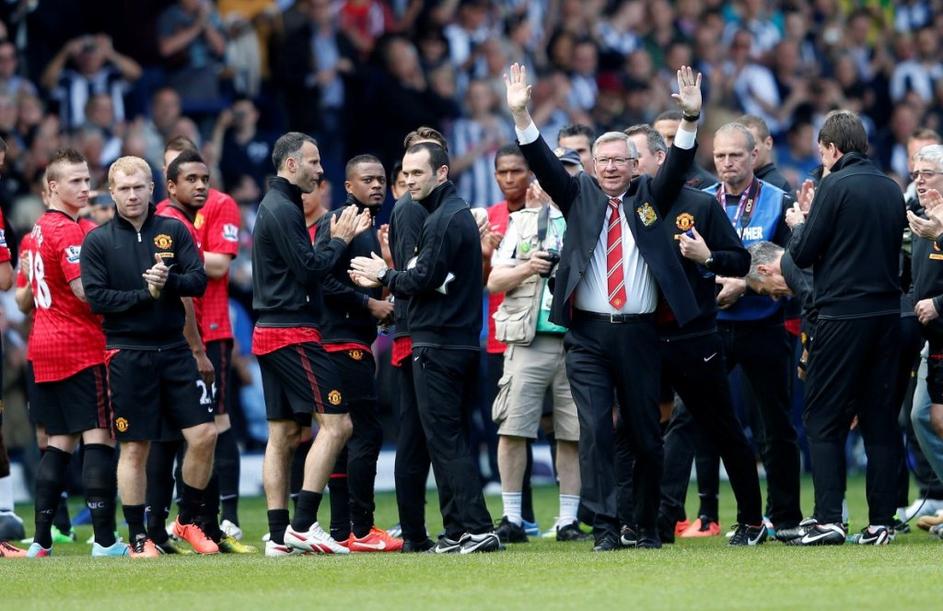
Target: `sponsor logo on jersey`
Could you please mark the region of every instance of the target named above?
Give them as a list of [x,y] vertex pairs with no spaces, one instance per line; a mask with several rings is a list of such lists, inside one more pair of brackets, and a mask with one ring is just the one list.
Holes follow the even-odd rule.
[[67,262],[71,264],[75,264],[79,263],[81,249],[81,245],[72,245],[65,248],[65,253]]
[[154,243],[157,248],[164,250],[170,249],[174,243],[170,235],[164,234],[158,234],[154,239]]
[[234,224],[228,223],[223,225],[222,230],[222,236],[224,240],[231,242],[238,242],[238,226]]
[[2,229],[0,229],[0,247],[2,247],[6,248],[7,246],[7,241],[5,235],[5,231]]

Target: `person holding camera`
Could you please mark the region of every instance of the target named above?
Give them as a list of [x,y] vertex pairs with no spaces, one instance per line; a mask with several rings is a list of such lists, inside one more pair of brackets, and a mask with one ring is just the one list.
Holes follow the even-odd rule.
[[553,296],[549,281],[560,259],[566,225],[564,217],[556,206],[545,203],[539,206],[527,207],[511,213],[505,238],[494,254],[487,286],[490,293],[504,293],[504,299],[493,317],[497,340],[505,343],[503,374],[498,383],[498,392],[493,404],[493,418],[498,427],[498,462],[501,478],[504,515],[497,531],[502,540],[513,542],[527,542],[527,536],[522,526],[522,490],[527,460],[527,442],[537,438],[546,391],[552,391],[554,432],[557,448],[556,465],[560,483],[559,512],[555,528],[557,541],[583,540],[585,536],[578,527],[577,513],[580,501],[580,481],[578,448],[579,422],[566,374],[563,339],[567,329],[549,320]]

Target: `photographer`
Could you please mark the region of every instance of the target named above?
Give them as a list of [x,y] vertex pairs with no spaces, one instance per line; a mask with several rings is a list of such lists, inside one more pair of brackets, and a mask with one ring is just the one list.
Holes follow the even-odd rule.
[[540,188],[533,182],[528,191],[528,206],[511,214],[507,232],[493,259],[487,286],[491,294],[505,292],[504,300],[493,316],[497,339],[507,344],[503,372],[493,406],[493,418],[498,427],[498,464],[501,478],[504,513],[497,532],[503,541],[526,542],[527,537],[522,526],[522,488],[527,459],[527,442],[537,437],[546,391],[552,390],[554,433],[557,446],[556,463],[560,484],[559,515],[555,528],[557,541],[583,540],[586,536],[578,529],[577,512],[580,500],[580,481],[578,447],[579,423],[565,368],[563,337],[567,329],[549,321],[553,296],[547,280],[553,275],[562,249],[566,223],[560,210],[547,202],[531,207],[532,194]]

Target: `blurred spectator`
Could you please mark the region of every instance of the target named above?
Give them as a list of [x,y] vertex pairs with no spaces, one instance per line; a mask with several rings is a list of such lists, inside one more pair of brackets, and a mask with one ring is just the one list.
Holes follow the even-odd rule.
[[33,83],[18,73],[19,61],[15,46],[8,40],[3,40],[0,44],[0,92],[15,96],[22,94],[36,96],[37,90]]
[[266,186],[266,177],[273,172],[271,154],[274,139],[272,135],[258,131],[259,112],[253,102],[247,98],[236,101],[231,108],[221,113],[214,129],[214,144],[220,155],[220,168],[226,192],[247,177],[251,178],[260,190]]
[[143,129],[147,153],[145,157],[152,167],[162,167],[165,142],[171,137],[171,133],[177,121],[181,115],[181,97],[173,88],[165,87],[156,91],[152,98],[149,120],[145,121]]
[[725,31],[725,40],[732,41],[738,31],[746,31],[750,33],[754,42],[751,51],[752,56],[758,59],[773,48],[782,38],[782,14],[769,12],[769,3],[765,0],[743,0],[739,2],[730,4],[733,13]]
[[279,83],[288,114],[289,125],[294,129],[309,133],[317,133],[322,140],[343,138],[342,117],[347,93],[343,77],[352,73],[356,66],[357,50],[352,40],[339,29],[331,8],[331,0],[301,0],[298,4],[305,9],[305,21],[285,38],[279,53]]
[[456,181],[460,195],[473,207],[486,207],[502,200],[502,195],[494,176],[495,152],[503,145],[514,141],[515,137],[511,124],[497,112],[499,99],[487,81],[477,80],[470,83],[466,96],[466,106],[469,117],[455,120],[449,142],[451,161],[451,177]]
[[780,170],[793,185],[800,185],[820,164],[815,145],[816,135],[811,124],[806,121],[794,122],[787,132],[785,142],[777,146],[775,156],[777,165]]
[[103,93],[111,96],[116,121],[125,120],[125,107],[124,96],[130,90],[130,85],[142,75],[141,67],[134,60],[115,51],[112,45],[111,37],[105,34],[82,36],[69,41],[44,69],[42,77],[42,85],[59,104],[60,116],[65,129],[79,128],[85,121],[85,108],[88,101],[95,94]]
[[93,96],[89,99],[85,109],[86,127],[93,128],[99,130],[104,140],[100,162],[105,167],[120,156],[123,144],[122,137],[125,131],[125,124],[117,121],[115,116],[112,98],[108,94],[101,93]]
[[340,11],[340,29],[353,43],[362,58],[366,58],[373,51],[376,41],[385,33],[391,17],[385,4],[377,0],[345,0],[342,4]]
[[226,41],[222,31],[222,23],[210,0],[180,0],[175,4],[169,7],[160,15],[157,27],[160,53],[168,70],[168,84],[182,96],[185,104],[197,110],[209,110],[215,108],[221,98],[220,81],[221,61],[226,49]]
[[596,75],[598,63],[598,54],[596,44],[590,39],[584,39],[577,42],[573,51],[572,72],[570,76],[571,88],[569,98],[570,106],[586,111],[590,111],[595,106],[598,93],[598,87],[596,81]]
[[875,149],[874,153],[880,164],[885,170],[893,173],[904,185],[909,172],[908,166],[907,142],[911,135],[919,126],[919,117],[915,109],[907,104],[899,104],[894,108],[889,125],[878,136],[873,145]]
[[916,50],[914,56],[910,57],[895,66],[891,80],[890,89],[891,98],[896,102],[901,101],[910,91],[916,94],[926,103],[931,102],[934,96],[934,84],[943,78],[943,64],[940,60],[937,35],[932,28],[925,28],[916,33]]
[[761,64],[754,62],[751,57],[753,44],[753,35],[744,29],[734,33],[730,47],[730,58],[724,67],[730,88],[729,93],[733,93],[733,100],[745,113],[760,116],[770,128],[771,132],[778,133],[781,123],[778,112],[781,101],[775,78],[770,70]]

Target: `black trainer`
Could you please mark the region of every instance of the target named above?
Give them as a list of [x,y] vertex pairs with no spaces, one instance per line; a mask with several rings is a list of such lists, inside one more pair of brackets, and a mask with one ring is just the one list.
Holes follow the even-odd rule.
[[612,532],[606,532],[606,533],[596,538],[593,550],[595,552],[605,552],[617,550],[625,547],[621,544],[619,536]]
[[507,516],[503,516],[494,532],[498,537],[501,543],[524,543],[528,542],[528,537],[522,526],[513,523],[508,520]]
[[818,523],[806,530],[802,536],[788,541],[789,545],[807,546],[830,545],[843,545],[846,541],[847,533],[842,524],[836,523]]
[[895,519],[894,523],[891,528],[895,534],[908,534],[912,531],[909,523],[898,519]]
[[659,549],[662,547],[662,543],[656,531],[651,531],[639,530],[638,537],[635,547],[638,549]]
[[426,552],[432,549],[436,544],[431,539],[427,538],[423,541],[418,541],[404,540],[403,546],[400,553],[417,553]]
[[435,554],[442,554],[459,553],[461,549],[461,545],[460,541],[451,539],[444,535],[438,539],[438,540],[433,547],[429,549],[426,553]]
[[493,552],[505,549],[496,533],[492,532],[476,534],[467,533],[460,539],[460,553],[463,554]]
[[663,514],[659,514],[657,521],[657,530],[662,543],[669,544],[675,544],[675,529],[676,521],[672,520],[667,516]]
[[574,522],[563,526],[557,526],[556,531],[556,540],[560,542],[579,541],[589,540],[590,535],[582,531],[579,527],[578,522]]
[[728,543],[730,546],[752,546],[759,545],[765,542],[768,536],[768,533],[765,525],[761,523],[759,526],[753,526],[737,524],[733,534]]
[[882,525],[874,527],[865,527],[861,532],[849,537],[849,541],[856,544],[865,545],[886,545],[892,542],[894,538],[894,533],[892,529]]
[[620,544],[624,547],[634,547],[638,540],[638,535],[634,528],[625,524],[621,529],[619,540]]
[[813,518],[806,518],[800,522],[797,526],[786,528],[776,528],[774,536],[776,540],[784,543],[788,543],[793,540],[803,537],[807,531],[816,525],[817,521]]

